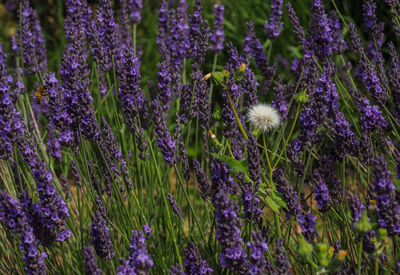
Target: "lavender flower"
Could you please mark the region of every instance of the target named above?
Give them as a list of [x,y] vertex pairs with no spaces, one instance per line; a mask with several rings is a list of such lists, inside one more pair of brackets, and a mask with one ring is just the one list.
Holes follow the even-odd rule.
[[143,6],[142,1],[143,0],[129,0],[128,5],[128,10],[130,11],[129,16],[130,22],[134,24],[136,24],[140,23],[141,19],[141,17],[140,12]]
[[193,107],[192,116],[198,116],[200,122],[200,126],[205,130],[208,130],[210,122],[209,120],[211,112],[211,108],[209,96],[209,90],[205,82],[201,82],[203,75],[200,69],[199,64],[195,63],[193,66],[192,78],[194,82],[193,85],[195,85],[194,90]]
[[341,183],[336,174],[336,157],[333,152],[331,148],[327,148],[323,150],[327,153],[322,155],[319,160],[320,166],[318,170],[322,180],[324,181],[329,191],[330,198],[333,203],[338,203],[342,201],[343,197],[344,191],[341,186]]
[[264,255],[267,250],[268,252],[268,245],[265,238],[263,238],[261,231],[254,231],[256,232],[252,232],[252,236],[253,242],[248,241],[247,245],[250,249],[251,251],[250,262],[249,274],[266,274],[267,270],[266,269],[267,262]]
[[355,98],[355,103],[361,114],[360,119],[362,121],[363,125],[368,131],[372,131],[378,129],[383,129],[387,127],[388,123],[384,116],[383,116],[381,111],[380,111],[378,106],[374,105],[370,106],[370,101],[365,97],[361,97],[363,98]]
[[350,48],[353,52],[359,56],[361,56],[364,50],[361,40],[357,32],[357,30],[354,24],[351,23],[348,25],[350,37]]
[[68,0],[64,2],[66,2],[67,14],[65,21],[65,31],[66,39],[72,42],[75,41],[79,41],[83,44],[87,37],[87,35],[90,31],[90,26],[94,21],[92,17],[92,12],[90,7],[88,7],[86,0]]
[[242,246],[242,239],[240,236],[241,229],[238,225],[238,217],[234,209],[233,201],[227,196],[225,189],[219,189],[212,199],[215,209],[215,215],[217,223],[217,230],[216,237],[221,247],[221,252],[219,255],[219,262],[222,267],[227,267],[241,274],[246,273],[247,268],[246,257],[246,253]]
[[23,260],[25,264],[25,270],[26,274],[46,274],[46,269],[44,260],[47,256],[45,252],[40,253],[37,247],[39,243],[34,234],[33,229],[29,223],[27,218],[19,203],[10,195],[1,191],[0,194],[0,221],[4,223],[7,228],[15,234],[19,234],[21,242],[20,249],[23,254]]
[[172,194],[168,193],[167,198],[168,201],[174,213],[180,218],[182,218],[181,211],[180,207],[177,204],[177,203],[174,198]]
[[374,193],[374,197],[376,201],[378,221],[380,227],[387,228],[389,235],[400,234],[400,207],[395,199],[393,191],[395,189],[392,183],[391,175],[388,169],[385,161],[383,156],[377,156],[373,162],[375,169],[375,179],[372,184],[372,192]]
[[293,29],[294,34],[296,37],[296,38],[300,45],[305,45],[305,36],[304,31],[302,27],[299,22],[299,19],[296,14],[289,1],[288,3],[287,1],[286,6],[290,22]]
[[176,152],[177,150],[175,142],[172,138],[170,133],[167,128],[165,119],[163,117],[163,108],[158,100],[153,100],[152,102],[153,112],[153,116],[155,121],[155,125],[154,132],[157,137],[157,144],[163,155],[167,163],[171,166],[176,165]]
[[189,18],[190,27],[189,34],[189,38],[190,46],[187,50],[187,57],[194,57],[198,64],[202,64],[205,58],[206,52],[208,48],[209,39],[211,34],[208,26],[208,22],[202,19],[201,12],[202,8],[201,4],[201,0],[196,0],[193,10],[193,14]]
[[0,134],[2,141],[0,144],[0,158],[5,160],[9,159],[13,151],[13,144],[17,141],[18,137],[22,137],[24,133],[23,125],[21,121],[19,112],[15,109],[14,103],[16,99],[14,94],[11,93],[11,88],[13,81],[12,77],[8,74],[8,70],[6,62],[6,56],[2,49],[2,45],[0,43]]
[[187,56],[187,51],[190,47],[189,34],[189,26],[187,16],[187,8],[188,8],[186,0],[179,0],[176,13],[171,22],[171,28],[170,32],[169,43],[171,58],[171,62],[173,67],[172,71],[172,76],[175,83],[178,83],[181,76],[180,72],[181,72],[183,64],[183,59]]
[[203,200],[206,201],[208,200],[209,195],[210,191],[210,187],[209,182],[203,170],[201,169],[200,162],[195,159],[193,159],[193,169],[196,175],[197,182],[200,190],[200,194]]
[[400,114],[400,61],[397,52],[396,47],[392,44],[394,43],[389,43],[388,46],[389,46],[391,61],[389,72],[390,80],[390,86],[392,94],[395,107],[397,114]]
[[258,144],[256,139],[253,135],[253,134],[249,133],[248,138],[248,142],[247,146],[248,152],[248,162],[250,178],[255,184],[257,187],[261,181],[260,168],[260,159],[259,155]]
[[180,264],[174,264],[176,265],[172,265],[170,269],[168,271],[170,275],[185,275],[185,272],[182,271],[182,268]]
[[340,21],[335,10],[333,10],[329,13],[328,22],[330,23],[330,27],[332,34],[332,41],[333,39],[331,46],[333,52],[338,54],[342,54],[346,51],[348,47],[347,44],[342,35],[342,29],[340,23]]
[[349,201],[349,206],[352,218],[352,222],[353,224],[358,221],[361,217],[363,210],[364,212],[365,207],[364,205],[359,199],[356,195],[350,194]]
[[276,240],[276,265],[277,273],[279,274],[286,275],[290,274],[290,269],[289,271],[290,265],[286,252],[285,254],[284,245],[284,239],[282,238]]
[[303,235],[308,242],[313,242],[316,236],[316,227],[315,229],[316,221],[316,217],[309,212],[307,213],[302,213],[298,215],[298,221],[301,228],[302,235]]
[[373,67],[369,64],[365,57],[363,56],[361,60],[362,71],[361,76],[364,84],[368,92],[373,96],[376,101],[382,105],[383,105],[387,102],[388,98],[385,92],[382,87],[380,80],[374,71]]
[[335,147],[339,155],[340,159],[344,158],[347,153],[353,154],[357,156],[358,152],[359,143],[354,134],[350,129],[349,124],[342,113],[338,110],[334,119],[333,124],[333,130]]
[[254,29],[254,23],[248,21],[247,26],[248,29],[244,43],[244,52],[249,54],[255,58],[256,65],[261,72],[264,80],[262,88],[262,95],[265,95],[268,91],[270,85],[275,74],[276,64],[272,66],[268,66],[268,61],[265,55],[264,49],[260,41],[256,36]]
[[327,187],[325,183],[322,179],[317,169],[315,169],[313,174],[314,178],[314,192],[315,200],[317,201],[317,205],[319,209],[321,212],[325,212],[329,210],[330,208],[330,201],[329,192]]
[[285,177],[282,170],[278,169],[273,171],[273,180],[276,185],[277,190],[282,194],[287,205],[288,209],[288,215],[298,216],[299,215],[301,210],[301,206],[299,202],[298,203],[298,198],[297,194],[290,185],[290,184]]
[[285,120],[288,114],[288,105],[285,99],[284,91],[284,87],[280,84],[280,81],[278,81],[279,85],[275,87],[274,88],[274,98],[272,102],[272,106],[279,112],[282,122],[283,121]]
[[109,227],[108,229],[106,222],[99,211],[96,211],[95,215],[92,216],[92,220],[91,229],[90,233],[92,238],[91,242],[95,250],[97,255],[102,258],[108,259],[112,259],[115,255],[115,251],[110,237]]
[[44,73],[47,69],[47,64],[45,42],[43,34],[41,33],[41,29],[38,17],[36,11],[29,6],[29,0],[21,0],[21,13],[18,14],[20,24],[15,36],[12,39],[12,49],[15,56],[22,58],[24,66],[25,74],[29,75],[37,73]]
[[176,128],[175,139],[178,145],[179,149],[180,158],[182,165],[183,174],[185,181],[189,182],[190,178],[190,174],[191,170],[190,169],[188,157],[184,140],[183,141],[182,132],[181,119],[179,115],[177,113],[177,121]]
[[184,265],[185,273],[188,274],[200,274],[209,275],[213,274],[213,269],[211,269],[206,261],[207,260],[203,260],[200,254],[198,249],[193,242],[190,242],[184,250],[185,257],[184,261]]
[[224,36],[224,5],[220,5],[216,4],[215,6],[214,4],[214,24],[213,31],[214,31],[210,38],[211,42],[211,47],[210,45],[211,50],[217,53],[223,50]]
[[271,8],[271,12],[270,19],[265,22],[265,32],[268,38],[272,40],[277,38],[279,35],[283,27],[283,22],[281,22],[283,12],[282,9],[283,1],[281,0],[273,0],[270,7]]
[[128,260],[120,259],[121,265],[118,269],[118,275],[143,274],[149,274],[149,269],[153,266],[153,262],[150,256],[147,252],[146,239],[143,233],[140,231],[133,230],[130,245],[129,252],[130,252]]
[[97,11],[97,22],[98,20],[97,30],[91,30],[93,31],[97,31],[100,37],[101,42],[105,52],[106,63],[108,66],[102,71],[106,71],[111,68],[113,62],[112,59],[117,53],[119,38],[118,24],[115,21],[114,17],[114,13],[111,7],[109,0],[99,0],[99,5]]
[[95,255],[94,256],[94,251],[92,247],[84,247],[83,258],[84,256],[85,266],[85,271],[87,275],[99,275],[101,274],[97,265],[97,261]]
[[168,4],[166,0],[163,0],[161,3],[160,9],[158,13],[159,24],[158,25],[158,34],[156,42],[159,45],[160,49],[161,60],[164,62],[169,55],[169,49],[167,43],[169,28],[169,15]]
[[332,35],[332,31],[330,27],[328,18],[325,12],[324,7],[322,0],[314,0],[311,10],[312,12],[312,19],[310,31],[310,36],[312,45],[309,47],[313,49],[313,52],[318,58],[321,62],[326,61],[325,59],[330,57],[332,53],[331,46],[330,46],[333,40]]

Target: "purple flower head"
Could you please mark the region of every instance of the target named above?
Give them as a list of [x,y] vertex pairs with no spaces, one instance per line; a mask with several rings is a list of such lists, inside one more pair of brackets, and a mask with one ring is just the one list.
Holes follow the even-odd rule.
[[222,190],[229,192],[231,194],[236,194],[237,190],[237,187],[233,179],[229,174],[229,170],[226,164],[218,160],[214,159],[211,163],[211,180],[212,184],[211,189],[211,193],[214,193],[215,191]]
[[267,241],[262,235],[262,231],[254,231],[253,233],[252,231],[252,236],[253,242],[249,241],[247,244],[251,251],[251,254],[249,262],[250,266],[249,270],[249,274],[267,274],[266,268],[267,264],[267,262],[265,258],[265,254],[268,250],[268,246]]
[[215,52],[219,52],[223,50],[224,46],[223,47],[224,39],[224,5],[220,5],[216,4],[215,6],[214,4],[214,21],[213,32],[210,39],[211,40],[211,44],[210,46],[211,50]]
[[25,264],[25,270],[26,274],[46,274],[46,269],[44,260],[47,256],[46,253],[40,253],[37,247],[39,242],[35,236],[32,227],[29,223],[26,214],[20,204],[10,195],[5,192],[0,191],[0,221],[11,231],[15,234],[18,234],[20,238],[20,249],[23,254],[23,260]]
[[154,123],[155,122],[154,132],[157,137],[157,144],[167,163],[171,166],[175,165],[177,160],[176,159],[177,148],[175,142],[172,138],[170,133],[168,130],[165,119],[164,120],[163,108],[158,100],[153,100],[152,103]]
[[283,28],[283,22],[281,21],[283,12],[282,10],[283,0],[273,0],[270,7],[271,11],[270,19],[265,22],[265,32],[268,38],[272,40],[277,38]]
[[382,87],[381,82],[374,70],[374,69],[368,62],[364,56],[363,56],[361,60],[361,64],[362,70],[361,77],[366,89],[373,97],[379,104],[384,105],[388,100],[386,93]]
[[349,206],[352,218],[352,222],[353,224],[358,221],[361,217],[363,210],[364,212],[365,207],[364,205],[359,199],[356,195],[350,194],[349,201]]
[[279,80],[278,82],[278,86],[274,87],[274,98],[272,102],[273,107],[279,111],[281,119],[284,120],[287,118],[288,112],[288,105],[285,98],[285,89],[280,82]]
[[395,109],[397,114],[400,115],[400,62],[396,48],[393,43],[389,43],[389,51],[391,59],[390,70],[389,68],[390,86],[394,102],[395,104]]
[[318,171],[322,179],[326,185],[329,191],[330,198],[333,203],[340,203],[343,199],[344,190],[342,189],[341,182],[338,178],[336,172],[336,166],[337,168],[336,160],[336,156],[332,148],[327,148],[323,150],[327,153],[322,155],[319,160],[320,166]]
[[328,18],[330,26],[330,28],[332,32],[332,39],[333,39],[331,47],[333,52],[338,54],[342,54],[346,51],[348,47],[347,44],[342,35],[342,29],[340,23],[340,21],[337,15],[336,11],[332,10],[329,14],[329,18]]
[[91,9],[87,4],[86,0],[68,0],[64,2],[66,2],[67,14],[65,21],[65,31],[66,39],[71,42],[76,41],[82,41],[79,43],[84,43],[87,37],[87,33],[89,32],[90,25],[94,22]]
[[177,203],[174,198],[172,194],[168,193],[167,197],[168,203],[169,201],[170,206],[175,214],[180,218],[182,218],[181,211],[180,207],[177,204]]
[[329,210],[330,208],[330,201],[329,192],[327,187],[325,183],[322,179],[317,169],[315,169],[313,174],[314,178],[314,192],[315,200],[317,201],[317,205],[319,209],[321,212],[325,212]]
[[209,130],[210,121],[211,107],[209,97],[209,89],[206,83],[199,81],[202,79],[203,75],[201,70],[199,64],[193,64],[192,78],[194,82],[193,85],[195,85],[194,90],[193,106],[192,115],[194,116],[198,116],[199,121],[201,127],[205,130]]
[[133,230],[130,245],[129,252],[130,252],[128,260],[120,259],[121,265],[118,269],[118,275],[143,274],[149,274],[149,270],[153,265],[150,254],[147,253],[147,248],[145,235],[141,231]]
[[256,62],[256,65],[261,72],[262,76],[263,76],[262,95],[265,95],[268,91],[270,85],[275,74],[276,64],[269,66],[268,61],[265,55],[265,51],[263,46],[261,42],[257,37],[254,31],[254,23],[248,21],[247,26],[248,30],[245,39],[243,43],[244,53],[245,56],[254,57]]
[[284,175],[282,170],[281,169],[277,169],[273,171],[273,180],[276,185],[277,190],[282,194],[287,205],[288,209],[288,215],[298,216],[299,215],[301,210],[301,206],[299,202],[298,201],[298,196],[296,192],[287,180]]
[[16,35],[12,39],[12,48],[14,55],[23,59],[24,69],[26,74],[29,75],[37,73],[43,73],[47,71],[47,64],[45,42],[44,36],[41,32],[40,23],[36,11],[29,6],[29,0],[21,0],[21,13],[18,14],[19,20],[19,27],[16,32]]
[[91,243],[93,245],[97,255],[102,258],[111,259],[115,256],[115,252],[112,241],[111,241],[109,229],[104,219],[99,211],[96,211],[95,215],[92,216],[92,220],[91,229],[90,233],[92,238]]
[[179,154],[180,160],[182,164],[183,175],[186,182],[187,180],[187,183],[190,179],[190,174],[191,170],[189,164],[188,156],[184,140],[182,136],[182,130],[181,119],[179,115],[177,114],[176,130],[175,135],[175,140],[179,148]]
[[94,254],[94,249],[91,247],[84,247],[83,258],[84,256],[85,266],[85,271],[87,275],[99,275],[101,274],[97,264],[97,262],[96,258]]
[[200,190],[200,194],[203,200],[206,201],[207,201],[210,193],[210,185],[208,180],[204,172],[201,168],[200,162],[195,159],[193,159],[193,169],[196,175],[197,182]]
[[375,169],[374,176],[375,174],[375,179],[372,183],[372,191],[374,195],[374,199],[376,200],[377,212],[379,226],[387,229],[390,236],[400,233],[400,206],[396,200],[393,192],[395,188],[392,183],[391,172],[387,169],[387,165],[383,156],[377,156],[373,161]]
[[187,8],[188,8],[186,0],[179,0],[176,12],[172,18],[171,23],[171,27],[169,39],[169,45],[171,57],[171,61],[173,68],[171,72],[175,83],[180,77],[180,73],[182,69],[183,63],[182,63],[187,54],[187,50],[190,48],[189,33],[189,26],[187,16]]
[[260,168],[260,159],[258,146],[257,139],[252,135],[254,134],[249,133],[249,137],[247,145],[248,155],[248,162],[250,178],[255,184],[257,187],[261,181]]
[[209,275],[213,274],[213,269],[211,269],[206,261],[207,260],[203,260],[198,249],[193,242],[190,242],[184,250],[185,257],[184,262],[184,269],[186,274],[200,274]]
[[159,99],[162,104],[164,110],[167,110],[169,105],[172,94],[170,85],[172,81],[172,75],[170,71],[170,68],[171,64],[167,59],[159,64],[158,65],[159,71],[157,74],[157,83],[159,91],[158,99],[159,97]]
[[99,5],[97,9],[97,29],[91,31],[95,32],[96,31],[100,38],[104,52],[106,55],[108,67],[103,71],[106,71],[111,68],[113,61],[111,59],[117,55],[118,46],[119,42],[119,36],[118,25],[115,21],[114,16],[114,12],[111,7],[111,4],[109,0],[99,0]]
[[316,217],[312,214],[310,212],[306,213],[302,213],[297,216],[298,220],[301,230],[302,234],[308,242],[313,242],[316,236],[316,227],[315,229],[316,222]]
[[0,144],[0,159],[9,159],[13,151],[13,145],[17,140],[18,137],[22,137],[24,134],[24,126],[22,123],[19,112],[18,113],[13,103],[16,101],[16,96],[11,91],[13,81],[12,77],[8,73],[8,67],[6,63],[6,56],[2,49],[2,45],[0,43],[0,134],[2,141]]
[[348,153],[353,155],[357,155],[358,151],[359,143],[354,133],[350,130],[350,126],[342,112],[338,111],[334,119],[333,124],[333,129],[335,148],[339,155],[340,159],[344,158]]
[[128,3],[128,10],[130,11],[129,16],[130,22],[136,24],[140,23],[141,19],[141,15],[140,13],[143,6],[142,1],[143,0],[129,0]]
[[182,269],[181,265],[179,264],[174,264],[176,265],[172,265],[170,269],[168,271],[170,275],[185,275],[185,273]]
[[242,245],[242,239],[240,235],[241,230],[237,214],[236,214],[232,200],[228,196],[225,190],[221,189],[211,198],[215,208],[215,215],[217,223],[217,227],[216,238],[219,243],[221,248],[221,252],[219,255],[219,262],[222,267],[226,267],[240,273],[245,273],[247,266],[246,253]]
[[299,19],[296,14],[293,8],[290,3],[291,2],[287,2],[286,5],[287,10],[289,19],[295,35],[297,40],[298,40],[299,44],[304,46],[305,44],[305,36],[303,28],[300,24],[299,21]]
[[289,271],[290,265],[289,260],[286,253],[284,249],[284,239],[282,238],[276,240],[276,267],[278,274],[286,275],[290,274],[290,269]]
[[324,61],[324,58],[330,57],[332,53],[331,44],[333,41],[332,35],[332,31],[329,24],[329,20],[325,12],[325,8],[321,0],[314,0],[311,10],[312,12],[312,19],[310,31],[310,37],[312,45],[309,46],[313,49],[313,53],[317,56],[320,61]]
[[194,57],[197,62],[201,64],[203,63],[205,58],[206,52],[208,48],[209,39],[211,34],[208,26],[208,22],[202,19],[201,12],[202,8],[201,4],[201,0],[196,0],[193,10],[193,14],[189,18],[190,27],[189,36],[190,47],[187,50],[187,57]]
[[246,107],[247,109],[257,104],[258,100],[257,91],[259,84],[256,78],[255,74],[250,68],[246,68],[246,70],[241,82],[241,87],[244,93],[247,94],[247,103]]
[[370,102],[367,97],[363,97],[361,98],[355,98],[355,103],[361,114],[360,117],[361,122],[362,121],[363,125],[368,131],[372,131],[376,129],[385,129],[388,125],[388,123],[384,116],[382,115],[382,111],[380,111],[378,106],[374,105],[370,106]]

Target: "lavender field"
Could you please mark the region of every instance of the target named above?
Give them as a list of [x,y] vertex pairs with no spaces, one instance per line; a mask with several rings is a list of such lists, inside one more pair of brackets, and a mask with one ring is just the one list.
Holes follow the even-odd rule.
[[400,62],[398,46],[400,39],[400,3],[396,0],[361,0],[357,1],[321,0],[159,0],[3,0],[0,7],[0,274],[203,274],[277,274],[400,274]]

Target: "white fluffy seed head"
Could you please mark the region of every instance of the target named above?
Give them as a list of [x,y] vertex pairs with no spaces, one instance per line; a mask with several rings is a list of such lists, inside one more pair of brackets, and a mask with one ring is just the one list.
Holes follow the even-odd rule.
[[270,130],[279,126],[280,122],[280,116],[277,110],[274,109],[271,105],[259,103],[259,104],[254,105],[249,109],[248,114],[248,119],[253,127],[256,129],[260,129],[262,132],[266,132]]

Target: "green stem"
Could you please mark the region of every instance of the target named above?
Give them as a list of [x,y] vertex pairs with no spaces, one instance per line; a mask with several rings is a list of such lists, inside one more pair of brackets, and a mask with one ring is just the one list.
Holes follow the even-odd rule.
[[297,110],[293,124],[288,137],[287,138],[279,156],[277,160],[273,166],[272,169],[276,168],[283,154],[286,149],[286,147],[293,133],[298,117],[300,113],[301,104],[298,104]]
[[361,261],[362,257],[363,243],[363,236],[361,236],[359,244],[358,259],[358,274],[362,274],[361,271]]
[[227,89],[226,91],[226,93],[232,112],[233,112],[238,125],[242,133],[246,140],[246,141],[248,140],[248,136],[239,118],[233,103],[229,93]]

